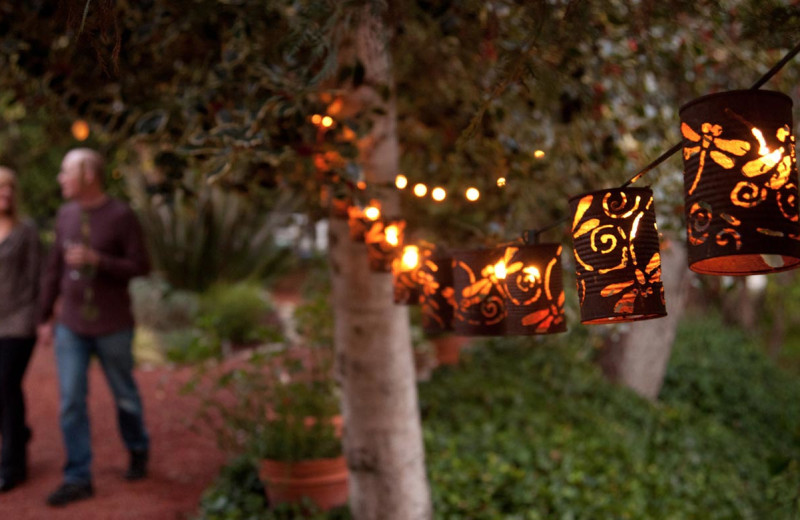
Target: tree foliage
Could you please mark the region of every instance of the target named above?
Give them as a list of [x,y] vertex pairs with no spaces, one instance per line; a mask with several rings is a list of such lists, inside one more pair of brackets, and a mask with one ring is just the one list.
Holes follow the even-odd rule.
[[[432,239],[447,236],[460,242],[485,242],[549,223],[566,212],[566,198],[579,192],[620,184],[630,172],[678,139],[677,108],[692,97],[713,91],[747,87],[794,42],[800,7],[777,0],[626,2],[619,0],[514,2],[404,0],[389,3],[390,42],[394,63],[403,169],[411,179],[449,187],[451,196],[441,205],[406,197],[407,216]],[[315,202],[323,179],[359,178],[352,135],[369,123],[339,115],[336,129],[321,133],[308,116],[328,110],[340,86],[363,82],[363,69],[355,61],[337,69],[338,48],[348,39],[348,23],[357,2],[275,0],[99,2],[19,3],[1,0],[0,33],[4,34],[0,66],[0,88],[12,104],[90,120],[108,148],[144,142],[179,156],[217,182],[242,189],[265,183],[306,190]],[[657,182],[664,218],[679,215],[677,160],[646,182]],[[771,84],[797,97],[797,67],[790,66]],[[479,204],[469,206],[460,194],[467,185],[476,185],[484,194]],[[319,177],[312,163],[315,157],[333,171],[331,177]],[[499,176],[508,178],[505,190],[495,186]],[[543,159],[532,155],[537,148],[547,152]]]

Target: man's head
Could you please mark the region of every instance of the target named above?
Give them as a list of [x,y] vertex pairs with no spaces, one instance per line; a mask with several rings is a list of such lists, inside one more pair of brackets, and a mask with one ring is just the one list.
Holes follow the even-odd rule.
[[62,195],[65,199],[73,200],[101,195],[104,190],[104,178],[105,162],[102,156],[94,150],[87,148],[77,148],[68,152],[62,161],[58,177],[58,181],[61,187]]
[[16,175],[14,171],[6,167],[0,166],[0,216],[9,216],[13,219],[16,219],[17,213],[17,184]]

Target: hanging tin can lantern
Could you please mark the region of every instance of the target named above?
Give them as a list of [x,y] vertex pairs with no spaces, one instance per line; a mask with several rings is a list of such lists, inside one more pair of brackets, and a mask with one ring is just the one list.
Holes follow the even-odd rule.
[[348,209],[348,221],[351,239],[356,242],[364,242],[366,234],[378,221],[381,215],[380,209],[380,205],[378,201],[372,200],[369,205],[363,208],[356,206],[350,206]]
[[394,259],[400,254],[403,244],[405,221],[399,220],[390,220],[392,221],[381,222],[381,221],[374,223],[365,235],[370,270],[377,272],[391,272]]
[[405,245],[402,250],[402,254],[394,259],[392,265],[394,302],[398,304],[412,305],[419,304],[420,300],[420,286],[418,277],[418,273],[422,260],[422,254],[419,247],[415,245]]
[[420,298],[422,325],[423,331],[428,334],[444,333],[453,330],[453,321],[455,302],[453,283],[452,257],[442,254],[435,254],[428,258],[424,259],[420,268],[419,275],[421,294]]
[[565,298],[562,278],[561,256],[562,248],[560,244],[530,244],[507,247],[505,251],[506,270],[504,284],[508,310],[505,322],[505,334],[510,335],[527,335],[556,333],[566,331],[566,322],[564,316],[564,306]]
[[800,223],[798,219],[797,191],[798,179],[794,136],[792,130],[792,100],[778,91],[744,90],[707,95],[690,102],[680,109],[683,140],[685,209],[687,222],[688,258],[690,269],[698,273],[718,275],[744,275],[775,272],[796,268],[800,263]]
[[503,283],[505,275],[504,248],[490,249],[466,250],[453,253],[453,279],[455,298],[454,329],[457,334],[466,335],[502,335],[504,331],[504,322],[507,312]]
[[661,277],[661,262],[652,191],[648,188],[623,188],[598,191],[570,198],[570,206],[573,219],[572,232],[582,323],[605,323],[641,320],[666,316],[664,293]]

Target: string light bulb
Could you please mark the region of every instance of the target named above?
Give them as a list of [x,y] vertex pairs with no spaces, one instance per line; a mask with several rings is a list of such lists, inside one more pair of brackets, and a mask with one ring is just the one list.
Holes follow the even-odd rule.
[[320,125],[322,121],[322,115],[318,114],[315,114],[311,116],[311,122],[315,125]]
[[88,124],[85,120],[79,119],[72,123],[71,128],[71,132],[74,138],[79,141],[84,141],[89,137],[90,129]]
[[434,201],[440,202],[443,201],[446,197],[446,192],[443,188],[439,187],[435,187],[432,191],[431,195]]
[[466,190],[465,195],[467,200],[473,202],[477,201],[480,197],[480,193],[478,189],[473,187],[471,187]]
[[498,187],[505,187],[506,185],[506,178],[504,177],[499,177],[496,182]]
[[395,182],[396,187],[401,190],[406,188],[408,184],[408,180],[406,176],[402,174],[398,174],[396,177]]
[[334,122],[333,118],[329,116],[323,116],[321,120],[321,125],[326,128],[329,128],[333,126]]
[[544,157],[545,156],[545,152],[542,150],[536,150],[534,153],[534,157],[538,159],[540,159]]
[[414,187],[413,190],[415,195],[420,198],[425,196],[426,195],[428,190],[426,185],[421,183],[417,183]]

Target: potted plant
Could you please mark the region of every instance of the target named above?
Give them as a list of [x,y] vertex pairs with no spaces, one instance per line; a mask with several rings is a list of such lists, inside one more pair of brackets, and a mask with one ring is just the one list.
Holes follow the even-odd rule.
[[298,333],[293,345],[285,348],[255,350],[248,360],[230,360],[212,385],[213,398],[205,400],[204,422],[217,425],[217,437],[222,446],[233,451],[249,453],[256,464],[270,504],[295,503],[308,499],[323,510],[346,504],[348,495],[347,481],[348,473],[341,445],[342,424],[340,412],[338,391],[333,375],[332,314],[324,291],[296,308],[294,319]]
[[348,472],[341,445],[341,417],[339,413],[338,400],[326,381],[301,381],[277,382],[270,394],[273,404],[267,414],[267,419],[253,430],[249,448],[259,461],[259,475],[265,487],[268,499],[271,504],[300,502],[305,496],[323,510],[346,504],[348,493],[347,484]]
[[348,496],[347,485],[348,472],[341,445],[342,422],[339,410],[339,398],[333,375],[333,319],[327,295],[323,290],[295,310],[294,319],[301,343],[291,358],[284,358],[275,365],[280,372],[269,387],[270,407],[265,420],[253,433],[250,448],[260,461],[260,475],[271,503],[298,502],[305,496],[324,510],[345,504]]

